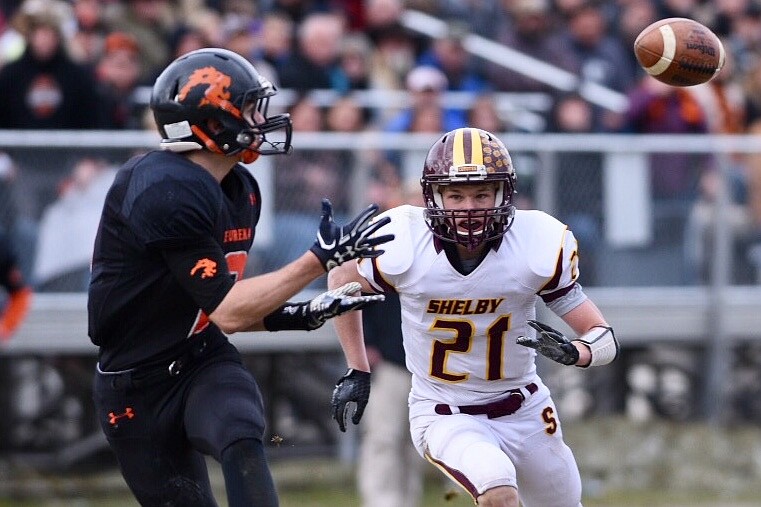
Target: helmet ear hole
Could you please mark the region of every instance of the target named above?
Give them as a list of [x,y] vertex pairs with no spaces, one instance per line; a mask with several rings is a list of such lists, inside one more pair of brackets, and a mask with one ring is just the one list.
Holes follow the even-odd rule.
[[224,131],[224,126],[221,121],[215,118],[209,118],[205,120],[206,130],[212,135],[218,135]]

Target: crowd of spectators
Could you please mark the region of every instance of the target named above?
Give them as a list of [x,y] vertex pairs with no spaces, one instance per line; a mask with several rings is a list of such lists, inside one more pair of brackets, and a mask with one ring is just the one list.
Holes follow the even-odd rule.
[[[190,50],[210,46],[225,47],[245,56],[280,89],[296,92],[290,106],[305,130],[354,132],[372,129],[389,132],[423,132],[448,130],[469,123],[504,132],[525,130],[508,111],[498,109],[495,93],[547,93],[554,105],[543,112],[542,131],[584,133],[758,133],[761,123],[761,1],[755,0],[368,0],[27,0],[0,2],[0,129],[149,129],[145,90],[170,60]],[[695,18],[713,29],[724,42],[728,55],[727,69],[708,85],[686,89],[662,87],[639,68],[630,47],[641,29],[658,19],[677,16]],[[534,75],[470,54],[463,40],[470,33],[486,38],[627,97],[629,107],[619,111],[557,88],[548,76]],[[664,210],[676,200],[687,205],[679,214],[687,222],[692,203],[711,204],[715,162],[676,153],[664,153],[652,158],[654,199],[664,198]],[[20,171],[32,175],[21,215],[36,223],[59,192],[60,177],[51,178],[48,165],[75,167],[77,163],[65,149],[57,155],[9,151]],[[733,172],[738,189],[731,193],[742,216],[733,230],[744,245],[760,240],[761,218],[754,203],[759,195],[756,158],[733,156]],[[586,189],[594,194],[580,210],[569,204],[559,218],[577,222],[581,234],[598,235],[601,209],[598,189]],[[403,15],[408,8],[445,20],[447,29],[438,37],[428,37],[405,26]],[[403,108],[398,104],[370,107],[355,98],[352,91],[382,91],[409,92]],[[691,218],[694,247],[703,252],[710,228],[705,209]],[[441,92],[467,92],[473,99],[464,107],[441,103]],[[289,188],[306,170],[293,160],[280,162],[294,168],[293,174],[279,174],[280,185]],[[309,96],[312,90],[332,90],[338,99],[330,104],[314,103]],[[594,174],[599,186],[599,159],[580,156],[576,161]],[[335,163],[302,153],[317,173]],[[323,186],[334,180],[340,202],[342,174],[313,178]],[[705,259],[692,252],[693,273],[706,272]],[[312,209],[310,198],[298,202]]]

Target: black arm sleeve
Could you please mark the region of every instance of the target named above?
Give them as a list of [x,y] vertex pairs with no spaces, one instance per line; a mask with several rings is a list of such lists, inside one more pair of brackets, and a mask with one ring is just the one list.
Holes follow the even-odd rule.
[[268,315],[264,317],[263,322],[265,329],[272,332],[286,330],[305,330],[309,331],[315,329],[309,321],[307,313],[307,309],[309,301],[296,303],[287,302],[283,305]]

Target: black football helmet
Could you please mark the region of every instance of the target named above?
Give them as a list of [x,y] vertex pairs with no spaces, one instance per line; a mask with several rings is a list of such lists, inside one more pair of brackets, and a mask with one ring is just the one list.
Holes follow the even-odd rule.
[[[292,125],[289,114],[279,114],[268,118],[267,113],[270,98],[277,93],[276,88],[256,70],[248,60],[231,51],[218,48],[205,48],[190,52],[176,59],[159,75],[152,89],[150,104],[158,128],[163,138],[162,148],[174,151],[186,151],[200,149],[231,156],[236,155],[245,163],[253,162],[259,154],[266,155],[288,153],[291,148]],[[267,134],[282,130],[283,140],[267,140]],[[210,128],[209,119],[218,120]]]
[[[421,183],[426,208],[425,215],[427,226],[437,238],[447,242],[461,244],[472,250],[484,242],[502,237],[512,224],[515,212],[513,200],[516,189],[516,175],[509,152],[501,141],[491,133],[477,128],[461,128],[446,133],[430,148],[425,161]],[[493,182],[498,183],[494,207],[479,209],[455,210],[444,209],[440,189],[442,185]],[[479,226],[465,231],[458,229],[455,222],[464,218]]]

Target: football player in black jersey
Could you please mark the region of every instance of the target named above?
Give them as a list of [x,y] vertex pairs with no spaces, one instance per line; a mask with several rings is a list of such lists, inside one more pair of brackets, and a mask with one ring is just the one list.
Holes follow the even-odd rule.
[[[130,159],[120,170],[108,194],[95,243],[88,303],[90,339],[99,347],[98,366],[94,381],[94,400],[101,426],[118,460],[124,478],[142,506],[216,506],[203,456],[210,455],[222,465],[229,506],[277,506],[278,500],[262,442],[265,423],[261,395],[255,381],[224,333],[261,330],[316,329],[332,317],[382,299],[377,297],[356,295],[358,284],[323,293],[311,301],[292,303],[287,300],[327,271],[353,258],[378,256],[383,252],[376,247],[394,238],[390,235],[371,237],[387,220],[372,221],[378,206],[371,205],[344,227],[333,223],[330,201],[323,201],[322,217],[314,245],[304,255],[274,272],[241,280],[262,208],[257,182],[239,162],[251,163],[261,155],[288,153],[291,145],[291,123],[288,114],[267,116],[268,101],[277,91],[247,60],[225,49],[206,48],[179,57],[163,71],[154,84],[150,104],[162,138],[161,149]],[[368,364],[355,364],[349,367],[368,372]]]

